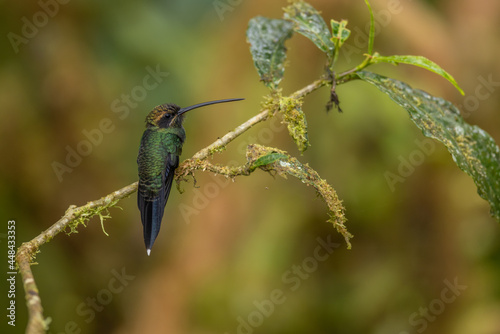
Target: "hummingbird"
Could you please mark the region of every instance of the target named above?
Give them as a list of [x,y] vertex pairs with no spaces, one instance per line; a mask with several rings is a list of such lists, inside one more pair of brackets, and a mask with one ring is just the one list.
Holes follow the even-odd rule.
[[214,104],[243,100],[244,99],[227,99],[205,102],[182,108],[175,104],[168,103],[157,106],[146,116],[146,129],[142,136],[137,160],[139,181],[137,202],[141,215],[144,238],[148,256],[159,232],[165,208],[171,189],[175,171],[179,164],[179,159],[186,136],[183,126],[184,114],[190,110]]

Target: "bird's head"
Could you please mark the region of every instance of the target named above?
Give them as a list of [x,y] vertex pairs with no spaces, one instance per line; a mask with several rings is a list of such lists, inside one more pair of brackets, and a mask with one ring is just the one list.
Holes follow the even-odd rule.
[[174,104],[163,104],[154,108],[148,115],[146,119],[147,126],[155,126],[160,128],[177,127],[181,127],[183,119],[183,114],[179,112],[181,109],[178,105]]
[[181,127],[184,117],[184,113],[190,110],[209,105],[219,103],[229,102],[242,100],[244,99],[227,99],[223,100],[219,100],[206,102],[194,105],[188,107],[182,108],[175,104],[163,104],[156,107],[147,115],[146,122],[148,127],[155,126],[160,128],[177,127]]

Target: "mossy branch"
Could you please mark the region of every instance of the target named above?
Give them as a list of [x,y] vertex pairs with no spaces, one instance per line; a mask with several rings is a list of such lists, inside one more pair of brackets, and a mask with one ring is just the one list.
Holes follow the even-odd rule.
[[290,156],[287,152],[274,148],[254,144],[248,146],[246,155],[247,161],[243,166],[232,167],[218,164],[212,164],[206,160],[190,159],[186,160],[177,170],[179,178],[177,182],[184,180],[186,176],[193,175],[195,170],[209,171],[222,176],[233,179],[237,176],[245,176],[249,175],[258,168],[268,172],[273,172],[285,178],[289,175],[296,177],[308,186],[313,186],[328,206],[330,218],[328,219],[343,237],[349,249],[351,248],[350,240],[353,236],[348,232],[345,226],[345,210],[335,191],[326,181],[321,178],[317,172],[306,164],[302,164],[299,160],[294,157]]
[[16,260],[22,279],[29,315],[28,324],[26,329],[26,333],[45,333],[48,327],[50,320],[43,317],[43,309],[38,290],[31,268],[36,255],[39,251],[40,246],[48,242],[58,234],[66,230],[68,234],[77,232],[77,228],[79,224],[84,224],[93,216],[98,215],[103,219],[102,212],[106,212],[109,208],[115,206],[117,202],[135,192],[137,188],[137,181],[100,199],[86,203],[86,205],[79,207],[73,205],[68,208],[63,216],[54,224],[30,241],[22,244],[19,248],[16,255]]
[[[43,309],[37,285],[32,272],[31,267],[41,246],[48,242],[58,234],[65,231],[69,234],[77,232],[77,227],[81,224],[85,226],[87,221],[94,216],[99,216],[101,221],[108,217],[107,210],[117,204],[120,200],[129,196],[137,191],[138,182],[135,182],[100,199],[89,202],[85,205],[78,207],[71,205],[57,222],[31,240],[22,244],[17,251],[16,260],[22,277],[29,317],[26,333],[46,333],[50,319],[43,316]],[[225,146],[255,125],[266,120],[280,110],[276,108],[277,102],[270,96],[260,112],[213,143],[197,152],[193,157],[182,162],[176,172],[176,178],[179,182],[188,174],[197,169],[205,169],[231,177],[239,175],[248,175],[254,167],[245,165],[239,169],[230,168],[224,169],[208,163],[205,159],[217,152],[224,150]],[[319,88],[329,84],[328,80],[320,79],[291,94],[287,99],[300,99]],[[335,226],[345,236],[347,243],[349,238],[342,221],[338,221]],[[315,186],[318,191],[329,204],[324,194],[334,190]],[[331,211],[335,217],[337,212],[343,212],[343,208],[328,204]],[[335,193],[332,197],[336,198]]]

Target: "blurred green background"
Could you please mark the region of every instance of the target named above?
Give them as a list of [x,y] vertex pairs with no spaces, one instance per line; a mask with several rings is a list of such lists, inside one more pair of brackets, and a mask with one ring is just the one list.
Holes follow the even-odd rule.
[[[489,205],[478,196],[472,180],[458,169],[448,152],[437,142],[408,176],[391,187],[384,176],[388,172],[397,174],[402,162],[417,156],[424,138],[403,110],[374,88],[360,81],[337,87],[343,113],[324,112],[329,90],[321,89],[305,99],[311,147],[301,156],[279,119],[260,124],[236,140],[214,162],[244,162],[245,145],[255,143],[283,148],[318,171],[337,191],[347,210],[347,228],[355,235],[351,251],[327,221],[327,208],[312,189],[295,179],[274,178],[260,171],[232,182],[206,173],[196,173],[197,188],[183,182],[184,193],[173,190],[165,212],[162,230],[150,257],[146,256],[135,195],[120,202],[104,225],[109,237],[105,236],[97,218],[71,236],[60,235],[41,248],[34,271],[47,317],[53,318],[49,333],[409,333],[500,334],[500,225],[489,216]],[[244,36],[249,19],[257,15],[280,18],[287,1],[114,1],[73,1],[44,9],[53,15],[44,22],[40,2],[2,1],[2,41],[0,73],[1,213],[3,227],[9,219],[16,219],[17,243],[28,241],[59,219],[70,204],[81,205],[136,181],[136,156],[146,114],[155,106],[169,101],[184,106],[215,99],[245,97],[246,101],[191,112],[184,123],[188,135],[182,158],[187,158],[258,112],[266,88],[259,82]],[[468,122],[479,125],[500,142],[500,84],[485,86],[484,81],[500,82],[500,2],[490,0],[370,1],[380,24],[374,46],[382,55],[409,54],[426,56],[452,73],[467,94],[463,97],[445,80],[420,68],[380,65],[370,68],[458,104]],[[365,29],[370,16],[362,0],[310,1],[326,19],[348,19],[352,34],[339,58],[339,72],[358,65],[366,48]],[[288,41],[289,63],[282,86],[286,95],[314,81],[323,72],[324,56],[307,38],[297,35]],[[76,150],[103,121],[107,128],[71,170],[56,176],[54,162],[64,164],[69,150]],[[24,332],[27,317],[21,280],[18,274],[16,328],[8,327],[4,316],[1,327],[8,333]],[[22,37],[24,18],[41,26],[35,31],[24,28],[29,38],[13,40],[12,33]],[[318,238],[338,244],[331,254],[319,248]],[[145,77],[158,69],[158,78],[143,89]],[[0,232],[2,248],[6,254],[6,227]],[[397,4],[398,14],[388,11]]]

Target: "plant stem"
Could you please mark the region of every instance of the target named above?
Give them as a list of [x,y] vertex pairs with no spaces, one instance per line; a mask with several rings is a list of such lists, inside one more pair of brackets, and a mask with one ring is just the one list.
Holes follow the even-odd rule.
[[336,80],[337,84],[344,83],[353,80],[358,79],[354,72],[360,71],[371,64],[372,59],[374,55],[378,55],[378,53],[376,53],[372,56],[373,55],[366,54],[366,57],[363,62],[354,68],[346,71],[340,74],[336,77]]

